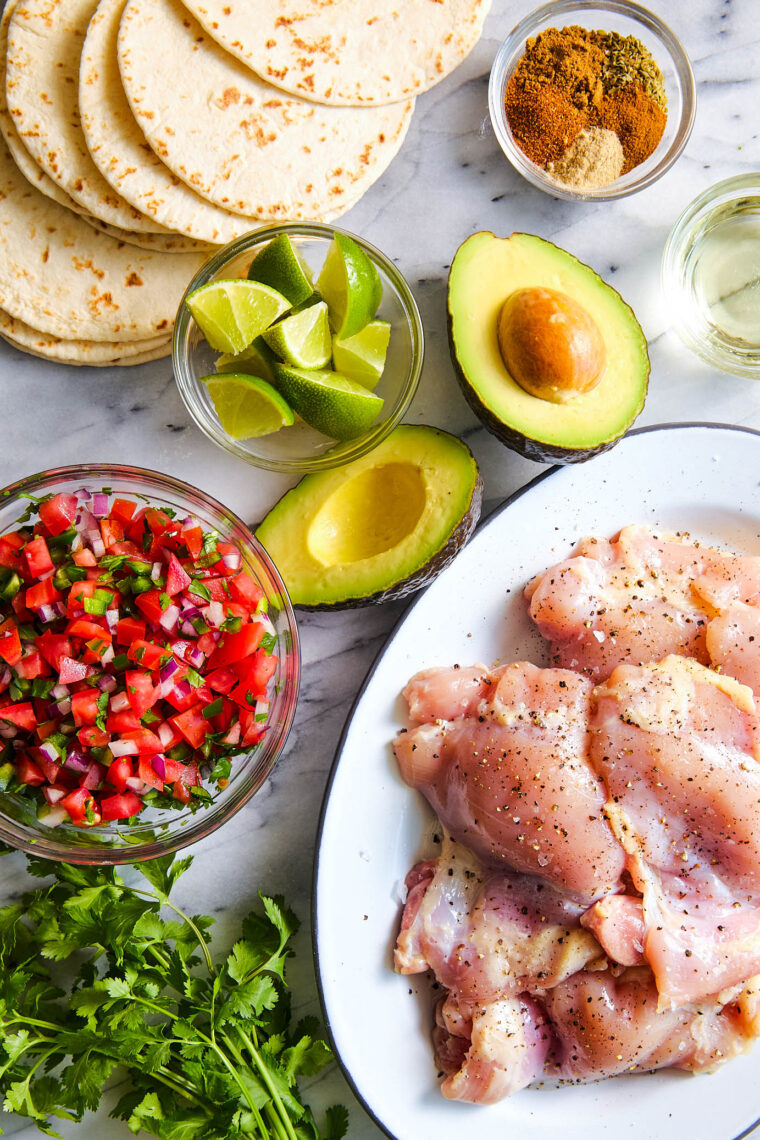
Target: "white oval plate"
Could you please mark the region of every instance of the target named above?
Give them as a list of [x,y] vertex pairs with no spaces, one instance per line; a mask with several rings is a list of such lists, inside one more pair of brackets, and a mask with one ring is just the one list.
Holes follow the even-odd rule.
[[389,743],[405,719],[399,690],[414,672],[427,666],[526,658],[541,664],[544,651],[527,618],[521,587],[535,574],[565,556],[584,534],[611,536],[628,522],[680,531],[746,553],[760,554],[760,433],[715,425],[687,425],[638,430],[614,449],[586,464],[548,470],[507,502],[407,612],[370,673],[343,733],[324,803],[315,875],[314,944],[326,1022],[345,1074],[376,1123],[397,1140],[456,1140],[475,1135],[481,1140],[620,1140],[738,1140],[752,1131],[760,1119],[760,1047],[707,1076],[670,1072],[621,1077],[597,1083],[530,1088],[491,1108],[447,1102],[439,1092],[430,1039],[431,999],[428,980],[394,975],[391,955],[401,911],[401,888],[406,873],[425,850],[429,808],[400,780]]

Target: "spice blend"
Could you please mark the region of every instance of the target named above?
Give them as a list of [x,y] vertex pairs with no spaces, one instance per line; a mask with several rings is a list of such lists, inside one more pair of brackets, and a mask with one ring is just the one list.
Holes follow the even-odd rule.
[[556,181],[580,190],[602,187],[646,160],[658,146],[667,122],[667,104],[662,73],[648,49],[635,37],[574,26],[548,29],[526,43],[526,50],[508,83],[505,96],[506,115],[515,141],[530,160],[545,169]]

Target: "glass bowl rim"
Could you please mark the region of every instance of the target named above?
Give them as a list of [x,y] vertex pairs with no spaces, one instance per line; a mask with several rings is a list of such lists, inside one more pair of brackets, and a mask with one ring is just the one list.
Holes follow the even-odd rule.
[[174,853],[211,834],[240,811],[267,780],[282,754],[293,725],[299,692],[301,669],[300,640],[295,615],[286,587],[271,557],[250,529],[235,512],[204,491],[183,480],[154,469],[112,462],[90,462],[48,468],[16,480],[0,490],[0,509],[22,500],[23,495],[38,488],[66,480],[79,481],[102,476],[154,483],[176,493],[197,499],[213,514],[229,521],[268,575],[267,596],[276,591],[281,599],[290,641],[283,663],[283,709],[282,724],[269,749],[271,753],[259,778],[250,780],[224,805],[211,804],[190,816],[184,829],[175,834],[114,848],[82,845],[70,845],[60,839],[57,829],[50,829],[49,839],[44,831],[18,835],[15,830],[24,826],[9,818],[0,810],[0,841],[28,855],[75,864],[115,866],[151,859]]
[[[754,188],[760,197],[760,170],[727,177],[712,184],[689,201],[674,223],[665,242],[661,263],[661,285],[665,297],[684,298],[685,294],[681,272],[691,231],[700,216],[709,208],[725,198],[727,204],[733,199],[739,199]],[[672,327],[686,347],[704,362],[721,370],[745,378],[758,379],[760,375],[760,349],[756,350],[755,360],[747,359],[745,364],[730,350],[704,338],[690,325],[678,318],[682,308],[680,304],[675,308],[676,316]]]
[[[691,135],[696,115],[696,85],[690,60],[680,40],[656,13],[630,0],[551,0],[524,17],[503,40],[491,68],[488,93],[489,113],[493,129],[500,147],[515,169],[533,185],[555,197],[570,201],[603,201],[621,199],[647,187],[659,179],[681,155]],[[557,16],[586,12],[610,12],[630,18],[652,31],[668,52],[676,72],[681,93],[681,115],[673,141],[658,163],[646,174],[621,188],[614,188],[616,183],[593,190],[577,191],[554,183],[543,170],[528,159],[512,138],[504,109],[504,92],[508,78],[524,47],[524,41],[546,21]]]
[[[418,306],[407,281],[393,261],[373,244],[353,232],[331,224],[316,222],[274,222],[244,234],[215,253],[197,272],[186,289],[179,304],[172,341],[172,359],[175,381],[181,397],[195,425],[214,443],[252,466],[281,473],[300,475],[334,469],[367,455],[390,434],[406,413],[418,387],[424,360],[424,330]],[[335,233],[345,235],[354,241],[379,265],[390,282],[405,314],[410,334],[410,361],[406,381],[394,410],[378,427],[361,436],[336,459],[329,451],[317,456],[302,458],[272,458],[255,456],[226,434],[216,420],[208,416],[196,396],[198,385],[190,370],[186,349],[192,317],[185,303],[187,297],[193,290],[209,282],[227,263],[256,246],[282,233],[331,240]]]

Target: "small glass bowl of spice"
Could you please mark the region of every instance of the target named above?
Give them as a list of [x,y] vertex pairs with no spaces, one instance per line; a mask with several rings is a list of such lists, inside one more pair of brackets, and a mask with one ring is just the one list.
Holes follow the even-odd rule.
[[532,184],[560,198],[590,200],[620,198],[652,184],[669,168],[683,150],[692,129],[696,106],[695,83],[690,63],[680,42],[655,14],[627,0],[597,0],[581,4],[578,0],[559,0],[538,9],[518,24],[502,45],[491,69],[488,107],[499,144],[511,163]]

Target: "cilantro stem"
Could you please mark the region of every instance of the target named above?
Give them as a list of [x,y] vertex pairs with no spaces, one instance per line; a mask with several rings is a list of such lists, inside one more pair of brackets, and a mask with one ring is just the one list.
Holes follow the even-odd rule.
[[242,1039],[258,1070],[266,1087],[270,1094],[272,1101],[276,1106],[285,1126],[285,1134],[289,1140],[298,1140],[297,1136],[278,1091],[272,1081],[267,1068],[261,1058],[255,1045],[241,1028],[237,1026],[237,1032]]
[[165,905],[171,910],[192,930],[195,935],[204,958],[207,969],[212,976],[216,976],[216,969],[213,962],[208,945],[202,933],[193,920],[164,894],[158,895],[154,892],[144,891],[138,888],[126,887],[125,891],[159,902],[159,905]]

